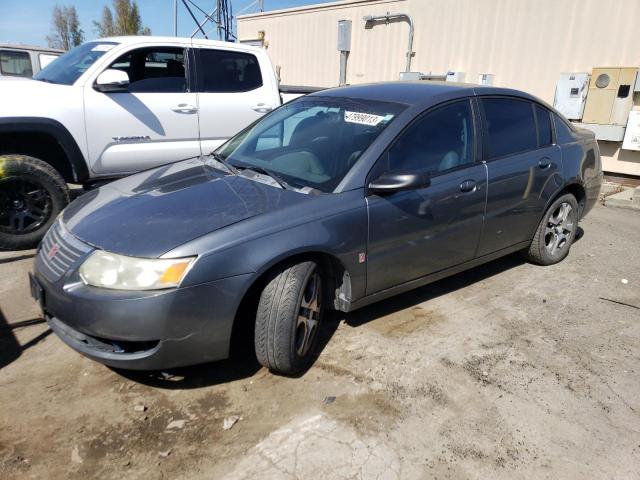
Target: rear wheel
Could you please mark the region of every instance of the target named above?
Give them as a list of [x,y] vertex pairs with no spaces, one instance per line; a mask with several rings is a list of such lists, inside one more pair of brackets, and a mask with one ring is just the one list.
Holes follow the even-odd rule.
[[283,269],[274,273],[264,288],[260,297],[256,318],[255,331],[255,345],[257,358],[262,365],[277,373],[288,374],[295,374],[308,368],[314,360],[318,329],[323,313],[323,277],[319,267],[314,261],[306,261]]
[[565,194],[556,199],[548,209],[539,225],[529,248],[525,252],[526,257],[530,260],[541,265],[551,265],[562,261],[568,254],[576,235],[578,223],[578,204],[573,194]]
[[17,250],[35,247],[42,238],[57,216],[69,202],[69,194],[65,181],[55,169],[45,162],[36,158],[22,155],[0,155],[0,249],[7,250]]

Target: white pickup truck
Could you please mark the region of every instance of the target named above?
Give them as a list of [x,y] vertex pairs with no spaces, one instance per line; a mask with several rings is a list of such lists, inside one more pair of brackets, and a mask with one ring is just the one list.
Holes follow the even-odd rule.
[[209,153],[231,136],[283,102],[315,89],[291,88],[289,93],[279,86],[277,77],[264,49],[241,44],[175,37],[117,37],[88,42],[66,53],[30,79],[0,82],[0,249],[19,249],[34,246],[69,200],[68,183],[91,184],[182,159]]

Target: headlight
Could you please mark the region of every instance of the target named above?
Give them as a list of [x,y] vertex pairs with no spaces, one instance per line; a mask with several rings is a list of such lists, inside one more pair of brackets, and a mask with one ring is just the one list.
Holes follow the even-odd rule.
[[93,252],[81,266],[79,272],[81,278],[85,284],[105,288],[123,290],[151,290],[177,287],[185,275],[194,258],[166,259],[150,259],[130,257],[98,250]]

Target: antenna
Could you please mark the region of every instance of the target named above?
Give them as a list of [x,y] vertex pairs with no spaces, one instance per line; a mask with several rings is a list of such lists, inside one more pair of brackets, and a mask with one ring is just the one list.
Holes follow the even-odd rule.
[[[196,28],[191,35],[192,38],[200,33],[206,39],[215,30],[219,39],[227,41],[233,41],[237,40],[235,33],[235,20],[232,7],[231,0],[213,0],[215,7],[211,10],[206,10],[198,5],[194,0],[173,0],[173,25],[174,35],[178,36],[178,12],[180,2],[195,24]],[[253,10],[264,11],[264,0],[254,0],[239,11],[238,14],[244,13]],[[200,21],[196,14],[204,16]],[[210,31],[205,31],[205,27],[212,27]]]

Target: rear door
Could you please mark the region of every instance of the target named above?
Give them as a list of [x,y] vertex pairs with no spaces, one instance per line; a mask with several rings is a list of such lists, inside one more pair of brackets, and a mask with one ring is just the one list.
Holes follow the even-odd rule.
[[265,114],[278,106],[278,99],[273,95],[276,91],[268,78],[263,75],[264,67],[257,56],[249,52],[206,47],[195,45],[194,49],[196,61],[201,149],[204,154],[208,154],[229,138]]
[[427,188],[384,195],[372,194],[366,197],[369,213],[369,241],[367,255],[367,294],[371,294],[473,259],[478,245],[482,229],[486,190],[486,167],[477,161],[476,132],[471,99],[464,99],[434,108],[421,116],[400,135],[374,168],[371,179],[388,170],[404,170],[429,173],[432,182]]
[[195,156],[200,154],[198,131],[197,98],[190,85],[188,51],[185,47],[169,45],[137,48],[124,53],[107,67],[124,71],[128,74],[130,83],[128,92],[114,93],[104,93],[95,89],[92,81],[85,84],[85,120],[92,170],[98,174],[116,175],[140,170]]
[[483,237],[478,252],[479,256],[491,253],[531,239],[543,213],[546,203],[562,183],[561,174],[562,170],[560,149],[555,143],[549,110],[539,104],[523,99],[511,97],[482,97],[480,102],[484,123],[484,149],[488,175],[488,185],[486,215]]

